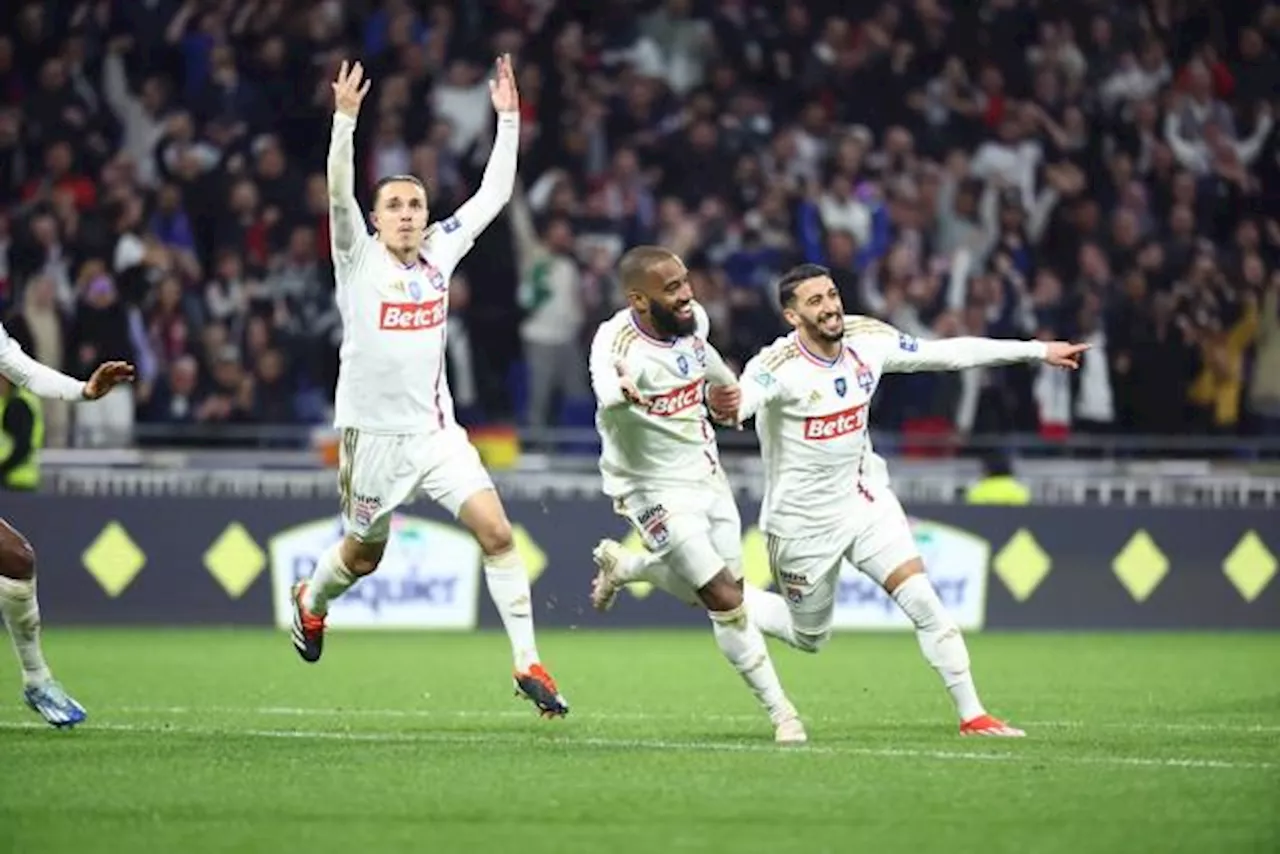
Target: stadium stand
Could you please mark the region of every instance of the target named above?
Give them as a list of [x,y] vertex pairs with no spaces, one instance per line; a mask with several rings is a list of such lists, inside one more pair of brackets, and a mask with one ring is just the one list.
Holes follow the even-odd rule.
[[131,358],[141,368],[136,393],[81,412],[48,406],[48,444],[86,446],[213,440],[224,425],[323,425],[329,416],[340,328],[331,293],[323,160],[331,107],[329,83],[342,56],[361,57],[376,81],[359,126],[360,190],[387,174],[412,171],[429,183],[433,216],[445,216],[475,188],[493,130],[485,79],[490,58],[504,50],[516,56],[523,105],[521,184],[508,212],[485,233],[452,285],[451,377],[469,424],[512,421],[533,426],[589,424],[584,345],[596,323],[621,304],[610,269],[624,247],[659,241],[687,257],[719,347],[739,364],[782,329],[770,283],[781,269],[800,260],[831,265],[849,310],[878,316],[917,336],[1073,337],[1094,343],[1097,355],[1074,377],[1030,368],[899,378],[882,390],[874,423],[911,440],[960,434],[1273,436],[1280,433],[1280,163],[1273,117],[1280,84],[1280,7],[1273,3],[977,1],[639,2],[384,2],[16,0],[0,19],[0,302],[6,327],[42,362],[83,377],[100,359]]

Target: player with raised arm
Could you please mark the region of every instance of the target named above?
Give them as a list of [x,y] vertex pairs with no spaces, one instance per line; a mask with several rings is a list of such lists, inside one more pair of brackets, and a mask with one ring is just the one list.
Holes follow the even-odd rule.
[[971,337],[919,341],[872,317],[845,316],[841,299],[827,269],[807,263],[787,272],[779,282],[783,315],[795,331],[762,350],[744,369],[741,388],[732,393],[711,389],[709,402],[716,419],[739,424],[755,415],[766,475],[760,522],[776,583],[791,607],[793,636],[800,648],[816,652],[829,637],[840,564],[845,560],[877,582],[911,619],[925,660],[939,673],[957,708],[962,735],[1019,736],[1026,734],[989,714],[978,697],[964,640],[927,577],[905,513],[890,487],[885,462],[872,450],[867,428],[869,402],[884,372],[945,371],[1037,361],[1075,370],[1087,345],[1060,342],[1010,341]]
[[354,195],[354,133],[359,108],[370,87],[360,63],[343,63],[334,84],[335,111],[327,165],[337,302],[343,323],[334,423],[341,431],[339,486],[345,537],[321,557],[311,578],[294,586],[292,642],[303,659],[313,663],[321,658],[328,604],[377,568],[385,550],[393,511],[423,493],[449,511],[474,534],[482,551],[486,584],[512,645],[516,689],[546,716],[563,716],[569,707],[541,662],[536,648],[529,579],[513,544],[512,529],[493,484],[465,431],[457,424],[445,373],[445,331],[450,276],[477,238],[508,202],[514,187],[519,136],[518,92],[510,58],[498,58],[490,88],[497,119],[496,139],[478,191],[451,216],[428,227],[428,202],[423,182],[407,174],[381,179],[373,189],[372,237]]
[[[44,657],[40,641],[41,621],[36,592],[36,563],[34,550],[28,541],[4,519],[0,517],[0,610],[22,670],[24,684],[23,699],[28,706],[55,727],[72,727],[86,719],[86,711],[53,677]],[[40,363],[28,356],[0,325],[0,377],[35,397],[77,401],[92,401],[103,397],[116,386],[133,380],[135,368],[126,362],[111,361],[100,364],[87,382],[77,380]],[[10,389],[0,389],[0,397],[6,396]]]
[[686,267],[674,253],[659,247],[643,246],[630,249],[619,262],[619,276],[630,305],[599,326],[590,349],[590,374],[598,406],[596,421],[603,447],[600,462],[604,491],[641,537],[649,553],[643,557],[626,553],[613,540],[602,541],[593,554],[598,568],[592,591],[593,606],[606,610],[623,584],[645,580],[689,603],[707,608],[718,647],[769,713],[778,743],[804,743],[805,729],[780,684],[758,623],[747,615],[753,606],[744,592],[741,563],[741,525],[735,499],[719,461],[718,449],[704,404],[704,385],[709,382],[728,390],[721,396],[732,402],[736,379],[707,340],[707,315],[694,301]]

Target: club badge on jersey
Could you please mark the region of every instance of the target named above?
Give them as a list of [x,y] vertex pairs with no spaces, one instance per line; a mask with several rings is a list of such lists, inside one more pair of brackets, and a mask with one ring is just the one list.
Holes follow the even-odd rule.
[[847,382],[845,377],[837,377],[834,381],[834,386],[836,394],[841,397],[845,396],[847,392]]
[[679,354],[677,357],[677,367],[682,376],[689,376],[689,362],[687,358],[684,354]]
[[701,367],[705,368],[707,364],[707,358],[705,344],[699,339],[695,337],[693,345],[695,357]]
[[414,280],[410,280],[408,284],[408,292],[410,297],[415,301],[420,301],[422,298],[422,288],[416,279]]
[[870,393],[874,385],[875,381],[874,375],[871,369],[864,364],[860,364],[856,372],[856,380],[860,388],[865,392]]
[[670,538],[669,530],[666,524],[669,515],[664,505],[658,504],[647,508],[640,513],[637,518],[637,524],[647,537],[654,548],[662,548],[666,546]]
[[423,257],[421,261],[424,271],[433,289],[441,293],[447,291],[447,283],[441,270],[430,262],[427,258]]

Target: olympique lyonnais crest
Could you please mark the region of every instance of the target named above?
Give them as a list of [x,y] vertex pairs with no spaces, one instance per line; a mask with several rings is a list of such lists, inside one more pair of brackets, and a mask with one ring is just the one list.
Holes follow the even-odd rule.
[[695,356],[701,366],[705,368],[707,361],[705,346],[700,339],[695,338],[693,345]]
[[847,394],[847,380],[843,377],[837,377],[834,381],[834,387],[838,396],[843,397]]
[[423,268],[430,284],[438,292],[443,292],[447,290],[447,283],[441,270],[424,257],[421,259]]

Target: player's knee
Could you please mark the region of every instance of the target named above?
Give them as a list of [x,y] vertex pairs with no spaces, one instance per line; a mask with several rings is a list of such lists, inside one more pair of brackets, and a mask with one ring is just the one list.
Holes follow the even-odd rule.
[[350,573],[356,576],[365,576],[373,573],[377,568],[385,551],[386,542],[376,543],[366,543],[347,536],[343,541],[340,551],[340,556],[345,567]]
[[0,576],[18,580],[31,580],[35,573],[35,553],[29,542],[18,532],[6,523],[0,523]]
[[815,653],[819,652],[829,639],[832,631],[828,629],[795,630],[794,634],[796,643],[796,648],[804,652]]
[[709,582],[698,590],[698,595],[703,604],[712,612],[729,612],[741,608],[745,602],[742,587],[727,570],[722,570]]
[[514,549],[514,540],[512,526],[504,516],[496,519],[486,521],[476,527],[475,536],[484,554],[492,556],[504,554]]

